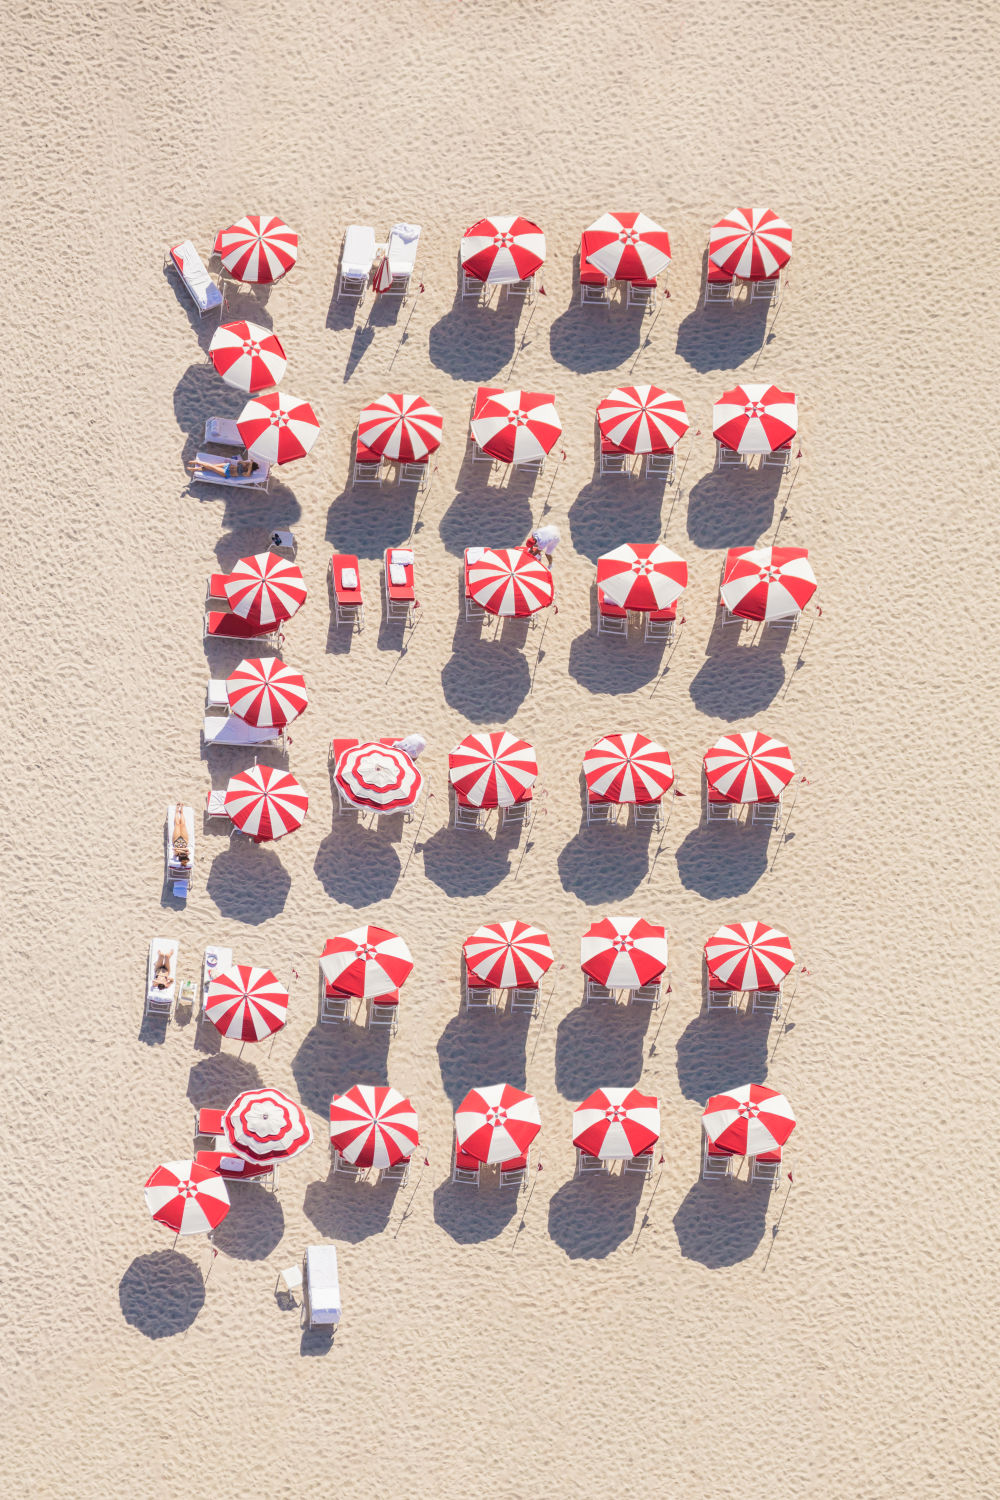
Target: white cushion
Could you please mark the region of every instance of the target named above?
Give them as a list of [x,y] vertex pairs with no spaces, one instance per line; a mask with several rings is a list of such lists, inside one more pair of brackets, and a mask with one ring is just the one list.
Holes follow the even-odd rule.
[[341,569],[340,577],[343,588],[352,590],[356,589],[358,585],[358,575],[356,570],[351,567],[345,567]]
[[414,561],[414,554],[412,549],[391,549],[390,554],[390,560],[392,564],[412,565]]
[[404,586],[407,581],[407,568],[399,563],[391,562],[389,571],[391,584],[398,586]]
[[345,232],[342,256],[342,273],[348,275],[367,276],[370,270],[375,256],[376,246],[374,229],[370,226],[350,225]]

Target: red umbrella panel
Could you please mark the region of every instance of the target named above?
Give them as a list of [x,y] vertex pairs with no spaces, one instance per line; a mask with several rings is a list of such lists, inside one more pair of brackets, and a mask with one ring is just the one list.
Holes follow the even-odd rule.
[[524,548],[492,549],[486,548],[468,565],[468,583],[471,596],[483,609],[494,615],[527,617],[552,604],[554,599],[554,586],[550,568],[531,552]]
[[293,1157],[303,1150],[312,1141],[312,1130],[300,1105],[275,1088],[262,1088],[241,1093],[222,1115],[223,1134],[239,1156],[256,1163],[271,1164]]
[[710,1098],[703,1111],[702,1122],[706,1137],[715,1146],[732,1153],[752,1157],[778,1149],[786,1143],[795,1126],[795,1117],[785,1095],[757,1083],[737,1087]]
[[601,1160],[627,1160],[650,1149],[658,1140],[660,1132],[660,1113],[657,1096],[643,1095],[636,1088],[598,1088],[573,1110],[573,1144],[588,1155]]
[[240,559],[224,581],[224,590],[232,611],[254,625],[269,628],[279,626],[293,616],[305,601],[307,590],[301,571],[294,563],[273,552],[266,552]]
[[473,979],[494,988],[510,989],[521,986],[535,987],[554,961],[549,937],[543,930],[519,920],[488,924],[480,927],[466,939],[463,949],[468,972]]
[[278,384],[286,368],[287,360],[281,341],[273,332],[257,324],[245,321],[237,321],[219,326],[209,345],[209,355],[216,370],[227,383],[248,394],[253,394]]
[[730,548],[726,558],[721,589],[721,601],[732,614],[751,621],[785,620],[801,612],[816,591],[816,579],[809,561],[807,549],[791,547]]
[[776,800],[795,775],[789,747],[755,729],[723,736],[705,753],[704,765],[707,784],[728,801],[745,804]]
[[189,1160],[162,1163],[153,1170],[144,1187],[145,1200],[153,1219],[178,1234],[209,1233],[218,1225],[229,1211],[230,1201],[226,1184],[218,1174]]
[[411,758],[402,749],[370,741],[345,750],[337,759],[334,772],[337,785],[352,805],[386,814],[408,810],[415,805],[423,785],[423,776]]
[[274,1034],[286,1024],[289,995],[270,969],[245,965],[237,965],[213,974],[206,994],[205,1014],[222,1036],[243,1042],[259,1042]]
[[725,392],[713,408],[713,434],[722,445],[741,454],[769,454],[787,445],[796,434],[798,426],[797,402],[794,393],[767,384],[749,384],[738,386]]
[[224,798],[225,809],[236,826],[257,843],[279,838],[301,826],[309,804],[308,795],[291,774],[266,765],[258,764],[230,778]]
[[592,924],[581,940],[581,968],[585,974],[610,988],[636,988],[655,982],[666,970],[668,959],[668,941],[665,927],[630,917],[600,919]]
[[646,804],[659,802],[673,784],[674,774],[669,754],[664,748],[641,733],[631,731],[605,736],[585,753],[583,767],[589,793],[596,799],[622,804]]
[[508,1162],[524,1156],[541,1125],[537,1103],[534,1097],[504,1082],[468,1092],[456,1111],[456,1137],[459,1147],[477,1160],[487,1165]]
[[664,610],[673,607],[688,584],[688,565],[682,558],[661,543],[643,544],[626,543],[599,557],[597,567],[597,584],[606,597],[621,608],[640,611]]
[[487,284],[509,284],[528,278],[540,268],[545,259],[546,247],[544,234],[537,225],[521,216],[492,216],[478,221],[466,231],[462,238],[460,253],[462,268],[465,273]]
[[442,415],[421,396],[405,393],[386,393],[365,407],[359,415],[358,439],[375,453],[397,462],[422,462],[440,446],[443,423]]
[[249,214],[218,234],[215,247],[224,266],[236,280],[250,283],[267,284],[277,281],[295,264],[298,254],[298,236],[278,216],[266,214]]
[[706,964],[711,975],[734,990],[743,991],[777,988],[794,967],[795,961],[789,938],[782,932],[758,921],[732,923],[719,928],[705,944]]
[[731,276],[746,280],[760,280],[772,277],[788,262],[791,253],[792,233],[791,227],[770,209],[752,208],[735,208],[710,230],[709,257],[713,264]]
[[523,800],[534,784],[538,774],[538,765],[534,748],[527,742],[506,731],[470,734],[449,753],[449,778],[456,791],[473,806],[483,808],[512,806]]
[[604,214],[584,232],[584,254],[587,262],[601,271],[609,280],[640,281],[652,280],[669,266],[671,257],[669,235],[661,226],[641,212],[609,212]]
[[375,999],[392,994],[403,984],[413,968],[413,958],[405,941],[394,932],[368,924],[328,940],[320,959],[321,968],[328,983],[354,996]]
[[262,462],[279,465],[304,457],[311,449],[319,433],[320,423],[310,403],[280,391],[274,391],[250,398],[237,420],[237,428],[250,456]]
[[252,726],[281,728],[295,720],[304,710],[308,703],[305,682],[302,674],[288,667],[277,657],[245,659],[225,682],[231,711]]
[[373,1168],[382,1170],[409,1159],[419,1142],[417,1113],[409,1099],[390,1086],[360,1084],[333,1098],[330,1107],[330,1136],[333,1146],[345,1160],[363,1169]]
[[616,388],[597,405],[598,424],[603,436],[618,448],[632,454],[671,453],[691,426],[684,403],[681,399],[654,385],[640,385]]
[[562,434],[562,425],[551,394],[511,390],[500,391],[484,400],[472,419],[471,428],[474,439],[484,452],[505,463],[539,462],[549,453]]

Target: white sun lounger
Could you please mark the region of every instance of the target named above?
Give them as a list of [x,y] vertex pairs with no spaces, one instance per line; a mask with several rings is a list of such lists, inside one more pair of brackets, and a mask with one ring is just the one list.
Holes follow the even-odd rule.
[[349,297],[359,299],[364,296],[376,251],[375,231],[371,226],[349,225],[345,231],[342,249],[338,297]]
[[414,269],[421,226],[405,223],[399,223],[392,226],[389,233],[387,252],[389,268],[393,278],[392,284],[384,295],[389,296],[404,296],[408,290]]
[[305,1285],[308,1326],[312,1328],[322,1326],[337,1327],[341,1318],[341,1302],[336,1248],[331,1245],[308,1246],[305,1252]]
[[[172,891],[175,896],[186,898],[189,888],[195,853],[195,821],[193,808],[187,805],[170,804],[167,810],[167,862],[168,876],[172,883]],[[173,831],[178,812],[181,814],[187,838],[187,850],[188,858],[186,862],[179,861],[173,843]]]
[[284,749],[284,736],[282,730],[272,727],[252,726],[236,715],[217,715],[204,716],[202,734],[204,746],[252,746],[277,745]]
[[205,443],[214,443],[243,450],[245,445],[239,431],[237,419],[220,417],[208,417],[205,422],[204,439]]
[[[147,1013],[170,1015],[176,994],[177,982],[177,962],[179,947],[178,941],[173,939],[155,938],[150,943],[147,967],[147,975],[145,1009]],[[155,985],[156,968],[161,956],[169,967],[168,984],[162,988]]]
[[181,277],[184,285],[202,316],[207,312],[221,306],[223,298],[220,289],[210,276],[199,254],[190,239],[170,248],[169,256]]
[[204,949],[201,989],[201,1008],[204,1012],[209,984],[214,976],[221,973],[232,966],[233,959],[232,950],[226,946],[212,945]]
[[[227,478],[219,474],[208,472],[200,474],[190,473],[190,482],[208,484],[228,488],[242,488],[258,490],[267,490],[269,485],[270,464],[255,459],[253,472],[248,476]],[[221,460],[219,455],[205,452],[197,452],[196,462],[211,464],[218,464]]]

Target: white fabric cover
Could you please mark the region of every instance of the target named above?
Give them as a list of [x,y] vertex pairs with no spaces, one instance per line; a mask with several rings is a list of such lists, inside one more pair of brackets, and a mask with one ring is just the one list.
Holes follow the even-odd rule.
[[343,587],[350,590],[355,590],[358,586],[358,573],[353,567],[343,567],[340,573],[341,583]]
[[387,252],[389,267],[393,277],[411,274],[415,263],[421,226],[399,222],[390,228]]
[[191,241],[187,240],[171,249],[171,255],[193,300],[202,312],[221,305],[222,299],[221,291],[209,274],[199,254]]
[[310,1326],[319,1325],[334,1326],[339,1323],[341,1316],[341,1301],[336,1247],[331,1245],[307,1246],[306,1253],[306,1283],[308,1299]]
[[341,271],[343,275],[356,276],[367,276],[374,260],[376,251],[375,231],[371,226],[349,225],[345,232],[343,245]]
[[206,746],[217,745],[261,745],[277,743],[280,738],[280,730],[270,726],[263,727],[251,725],[233,713],[227,716],[215,715],[203,718],[203,739]]

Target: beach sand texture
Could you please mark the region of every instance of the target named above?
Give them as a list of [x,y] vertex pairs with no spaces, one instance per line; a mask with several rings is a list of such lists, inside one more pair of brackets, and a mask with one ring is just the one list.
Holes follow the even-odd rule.
[[[995,1195],[989,1184],[995,985],[984,957],[996,890],[994,525],[997,302],[991,281],[998,44],[986,4],[803,5],[518,3],[69,5],[57,0],[6,31],[6,602],[9,657],[4,949],[4,1493],[9,1496],[367,1495],[620,1496],[971,1497],[997,1493]],[[287,628],[283,658],[305,672],[311,699],[287,762],[312,797],[303,829],[262,849],[202,827],[187,908],[162,893],[162,823],[168,802],[195,805],[251,757],[199,748],[204,685],[242,655],[201,641],[205,579],[291,524],[311,598]],[[324,426],[314,451],[261,496],[184,487],[204,418],[242,407],[204,359],[214,319],[199,320],[161,255],[188,235],[206,257],[218,227],[254,209],[280,212],[301,236],[300,263],[258,310],[289,352],[285,389],[312,401]],[[215,1243],[171,1240],[146,1218],[140,1187],[154,1164],[190,1153],[194,1112],[262,1079],[303,1100],[317,1141],[282,1171],[278,1194],[239,1185]],[[183,1013],[164,1031],[141,1021],[147,943],[159,933],[180,940],[180,978],[195,978],[210,940],[293,979],[289,1024],[270,1047],[209,1047]],[[720,643],[714,604],[724,548],[773,539],[809,546],[822,606],[785,646]],[[392,1042],[315,1025],[317,958],[327,936],[369,920],[405,935],[416,958]],[[468,729],[508,725],[536,744],[545,794],[520,840],[447,829],[446,752]],[[594,559],[611,545],[661,536],[691,563],[684,626],[672,652],[592,636]],[[779,1192],[699,1183],[699,1111],[708,1093],[750,1078],[784,1089],[800,1118]],[[466,544],[516,544],[542,518],[559,524],[558,611],[538,630],[483,639],[460,616],[459,568]],[[789,742],[799,773],[789,825],[771,836],[700,825],[700,755],[728,726],[758,725]],[[451,1111],[468,1086],[503,1078],[536,1092],[543,1119],[528,1197],[450,1185]],[[701,944],[720,923],[746,915],[781,926],[805,967],[784,1020],[770,1027],[701,1013]],[[662,839],[581,826],[579,760],[600,733],[634,727],[668,745],[681,788]],[[416,1101],[424,1142],[406,1190],[329,1182],[324,1120],[334,1090],[385,1079]],[[674,262],[654,319],[578,307],[573,264],[582,228],[613,207],[643,209],[670,230]],[[428,802],[399,838],[334,816],[326,758],[331,734],[425,733]],[[613,385],[660,382],[687,402],[694,435],[676,487],[595,477],[593,406]],[[580,1006],[579,934],[602,911],[642,914],[669,926],[672,994],[650,1021]],[[532,1026],[459,1013],[460,943],[480,922],[521,915],[549,930],[558,958]],[[788,288],[778,312],[700,308],[707,227],[735,203],[771,204],[795,229]],[[594,1085],[639,1083],[662,1100],[662,1160],[650,1183],[573,1181],[570,1111]],[[476,383],[554,391],[565,437],[540,480],[489,488],[467,460],[467,416]],[[428,495],[349,488],[350,441],[360,406],[387,388],[422,392],[445,416]],[[543,296],[523,312],[475,310],[457,298],[457,239],[481,213],[530,215],[549,237]],[[786,479],[712,473],[711,402],[751,377],[799,394],[802,456]],[[333,294],[345,224],[421,223],[414,303],[352,319]],[[278,1270],[327,1239],[337,1243],[346,1316],[331,1349],[272,1295]],[[421,608],[412,635],[379,622],[379,559],[413,534]],[[369,621],[360,637],[331,629],[325,572],[331,547],[359,553]]]

